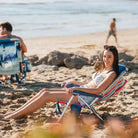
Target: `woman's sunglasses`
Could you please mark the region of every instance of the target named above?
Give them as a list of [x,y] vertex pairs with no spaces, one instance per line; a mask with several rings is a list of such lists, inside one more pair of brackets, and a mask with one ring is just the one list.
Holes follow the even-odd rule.
[[104,49],[109,50],[115,50],[116,48],[117,47],[113,46],[104,45]]

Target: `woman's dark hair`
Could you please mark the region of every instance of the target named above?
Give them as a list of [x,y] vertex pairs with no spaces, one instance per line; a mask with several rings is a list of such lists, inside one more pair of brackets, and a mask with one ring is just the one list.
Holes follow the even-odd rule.
[[[112,52],[114,56],[113,69],[116,73],[118,77],[119,73],[118,60],[118,51],[116,47],[115,46],[111,46],[105,45],[104,48],[104,50],[108,50]],[[102,55],[102,63],[103,69],[105,66],[103,60],[103,53]]]

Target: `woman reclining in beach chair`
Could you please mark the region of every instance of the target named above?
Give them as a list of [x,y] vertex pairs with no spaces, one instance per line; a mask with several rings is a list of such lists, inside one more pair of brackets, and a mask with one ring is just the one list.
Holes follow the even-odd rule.
[[[68,84],[72,84],[80,86],[80,87],[63,88],[53,89],[46,89],[48,88],[43,89],[36,95],[32,98],[26,103],[21,107],[17,109],[17,110],[10,113],[7,113],[3,115],[0,116],[4,118],[4,119],[17,118],[19,118],[31,113],[42,107],[45,103],[50,102],[65,101],[69,101],[69,100],[73,94],[74,89],[75,90],[82,91],[85,93],[97,95],[101,94],[115,79],[119,74],[118,61],[118,52],[115,46],[104,46],[104,49],[102,57],[102,69],[98,72],[94,74],[93,73],[92,79],[89,83],[83,82],[70,81],[65,83],[66,87]],[[80,95],[82,99],[83,99],[88,103],[90,103],[93,99],[93,97],[89,96],[82,96]],[[82,104],[80,99],[78,96],[74,96],[74,97],[72,100],[72,102],[78,104]]]

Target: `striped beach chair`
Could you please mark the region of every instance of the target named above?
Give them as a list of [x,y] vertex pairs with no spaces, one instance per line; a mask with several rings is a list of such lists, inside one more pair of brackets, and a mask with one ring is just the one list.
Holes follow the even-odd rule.
[[[24,81],[24,85],[26,82],[26,72],[30,72],[31,70],[30,71],[27,67],[28,62],[26,58],[23,62],[21,51],[20,45],[20,41],[17,39],[0,39],[0,75],[9,75],[11,76],[9,80],[6,82],[0,82],[2,83],[0,84],[5,86],[6,83],[10,83],[12,81],[13,77],[16,77],[17,83],[20,84]],[[21,78],[18,77],[18,74],[21,73]]]
[[[59,113],[61,114],[58,120],[58,123],[62,118],[69,105],[73,106],[72,107],[72,111],[73,110],[79,115],[80,112],[82,107],[86,107],[90,109],[99,119],[103,120],[103,119],[96,111],[93,105],[98,102],[107,100],[113,96],[114,96],[120,92],[127,82],[127,80],[123,77],[126,73],[128,70],[129,69],[125,66],[121,65],[119,65],[119,75],[110,85],[110,86],[99,95],[90,94],[75,90],[73,93],[73,94],[68,102],[60,101],[58,101],[55,109],[56,113],[60,112]],[[78,96],[83,103],[84,103],[83,105],[79,105],[71,103],[72,100],[74,96]],[[86,100],[84,100],[80,97],[80,93],[82,95],[89,96],[93,97],[93,99],[91,103],[89,104],[84,101]],[[65,109],[64,107],[63,112],[61,112],[61,104],[66,104]],[[75,87],[75,85],[70,84],[66,86],[68,87],[67,88],[71,87]],[[76,87],[78,87],[77,85]]]

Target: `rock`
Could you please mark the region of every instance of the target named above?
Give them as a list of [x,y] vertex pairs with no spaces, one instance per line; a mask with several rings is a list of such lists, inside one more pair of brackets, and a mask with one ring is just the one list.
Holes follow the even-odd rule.
[[88,59],[81,56],[74,55],[74,56],[66,58],[65,60],[64,58],[64,63],[66,67],[70,68],[74,68],[79,69],[83,67],[84,65],[88,65],[89,63],[88,64]]
[[63,66],[64,64],[64,59],[70,57],[68,56],[72,56],[72,54],[62,53],[58,51],[55,51],[51,52],[46,56],[39,60],[41,61],[37,62],[40,64],[46,64],[58,66]]
[[120,60],[119,59],[119,63],[128,67],[129,71],[132,70],[138,70],[138,63],[130,61]]
[[36,55],[33,55],[28,57],[29,61],[31,61],[32,66],[33,65],[37,64],[36,63],[39,59],[40,58]]
[[64,64],[64,59],[71,57],[70,56],[70,54],[64,53],[62,53],[58,51],[55,51],[51,52],[48,56],[48,64],[53,65],[59,66],[63,66]]
[[128,55],[125,53],[119,53],[119,60],[123,59],[123,60],[127,61],[131,61],[134,57],[130,55]]
[[90,64],[90,65],[94,65],[96,62],[101,60],[101,56],[102,55],[99,54],[91,56],[89,60]]
[[[41,59],[40,60],[38,63],[39,64],[46,64],[50,65],[59,66],[59,67],[61,66],[65,66],[69,68],[75,68],[79,69],[84,65],[88,65],[89,63],[88,64],[88,59],[84,57],[80,56],[74,54],[62,53],[58,51],[53,51],[52,53],[51,51],[48,55]],[[41,72],[45,71],[44,67],[41,67]]]
[[47,64],[48,58],[48,56],[46,56],[42,58],[37,62],[37,65],[43,64]]

